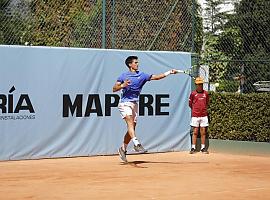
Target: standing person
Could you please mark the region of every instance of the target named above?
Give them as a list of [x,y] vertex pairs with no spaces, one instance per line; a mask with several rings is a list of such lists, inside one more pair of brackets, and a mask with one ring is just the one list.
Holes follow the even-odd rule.
[[125,121],[127,125],[127,131],[124,137],[124,140],[122,145],[118,150],[119,155],[122,161],[127,162],[126,155],[127,147],[131,139],[134,144],[134,150],[141,153],[145,153],[147,151],[143,147],[139,141],[136,136],[135,129],[137,121],[138,111],[138,106],[139,96],[143,86],[148,81],[155,80],[159,80],[164,78],[171,74],[178,73],[174,69],[158,75],[153,75],[147,74],[138,70],[138,56],[130,56],[126,58],[125,63],[129,70],[126,72],[122,73],[118,79],[113,87],[113,92],[116,92],[122,89],[122,93],[118,108],[122,117]]
[[204,80],[200,77],[195,78],[196,90],[192,91],[189,98],[189,107],[191,108],[192,112],[191,124],[190,124],[193,128],[192,142],[192,146],[190,151],[190,155],[191,154],[195,153],[197,137],[198,136],[198,132],[200,131],[201,137],[201,152],[204,153],[208,154],[208,152],[205,147],[206,133],[206,129],[208,126],[208,114],[207,109],[209,102],[209,96],[207,91],[203,90],[203,84]]

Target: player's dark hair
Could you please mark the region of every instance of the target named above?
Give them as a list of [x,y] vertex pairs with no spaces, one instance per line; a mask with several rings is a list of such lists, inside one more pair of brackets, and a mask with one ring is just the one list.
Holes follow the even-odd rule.
[[129,64],[130,64],[134,61],[132,60],[136,60],[139,58],[136,56],[128,56],[125,61],[125,65],[126,64],[128,68],[130,68]]

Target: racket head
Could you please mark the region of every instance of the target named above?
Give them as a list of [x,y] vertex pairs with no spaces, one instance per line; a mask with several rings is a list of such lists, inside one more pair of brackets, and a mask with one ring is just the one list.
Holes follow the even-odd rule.
[[193,65],[192,67],[184,70],[176,70],[178,74],[179,73],[184,73],[188,75],[194,79],[195,81],[196,77],[197,77],[201,75],[202,73],[204,77],[206,75],[206,71],[202,67],[197,65]]
[[186,69],[184,73],[187,74],[194,79],[198,76],[198,67],[195,65],[194,64],[191,68],[187,69]]
[[203,67],[198,65],[195,65],[191,67],[188,71],[189,75],[194,79],[197,79],[195,78],[200,77],[205,78],[206,76],[206,71]]

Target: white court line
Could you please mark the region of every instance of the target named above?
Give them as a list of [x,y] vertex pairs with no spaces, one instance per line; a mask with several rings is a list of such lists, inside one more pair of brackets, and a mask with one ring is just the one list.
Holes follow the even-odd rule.
[[251,188],[249,189],[246,190],[248,191],[261,190],[262,190],[266,189],[264,188]]
[[[245,190],[247,191],[255,191],[259,190],[263,190],[267,189],[262,187],[260,188],[251,188]],[[221,191],[213,191],[213,193],[229,193],[232,191],[230,190],[225,190]]]

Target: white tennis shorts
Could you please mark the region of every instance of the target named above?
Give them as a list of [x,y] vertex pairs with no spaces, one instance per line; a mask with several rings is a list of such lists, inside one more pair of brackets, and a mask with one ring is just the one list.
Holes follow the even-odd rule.
[[192,116],[190,125],[193,127],[208,127],[209,123],[208,122],[208,117],[206,116],[204,117],[193,117]]
[[137,102],[123,102],[118,104],[118,108],[123,119],[127,116],[132,116],[134,120],[134,122],[137,122],[138,112],[138,106]]

